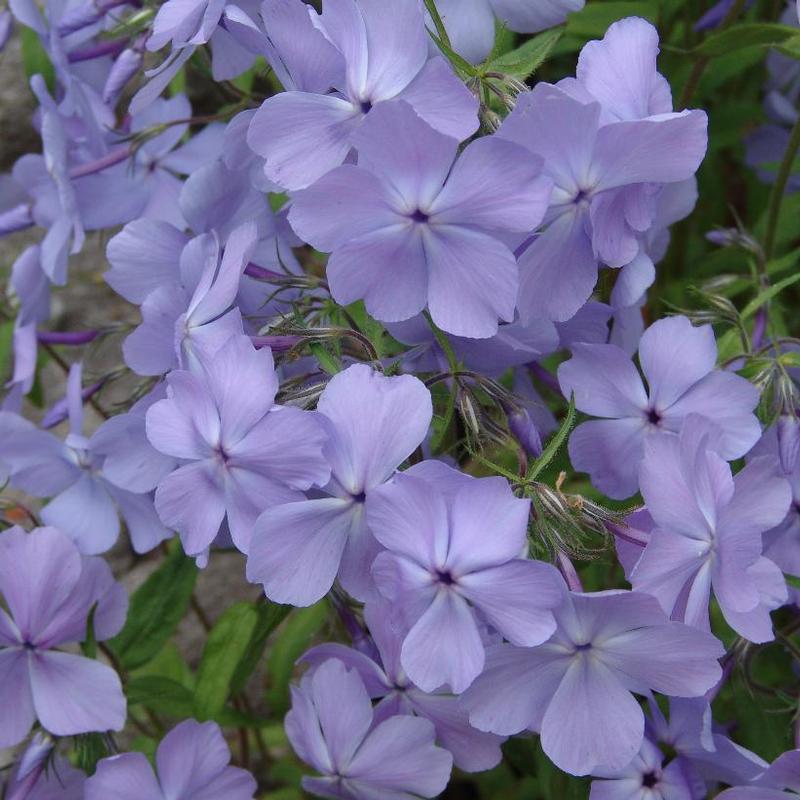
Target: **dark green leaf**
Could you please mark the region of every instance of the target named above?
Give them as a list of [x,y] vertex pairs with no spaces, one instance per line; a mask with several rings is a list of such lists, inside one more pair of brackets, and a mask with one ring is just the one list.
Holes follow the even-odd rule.
[[566,26],[566,31],[568,35],[584,38],[601,38],[612,23],[625,17],[634,16],[642,17],[652,22],[656,22],[658,14],[658,0],[640,0],[632,2],[590,2],[579,12],[569,15]]
[[146,663],[159,652],[174,632],[188,607],[196,579],[197,569],[193,560],[186,557],[178,546],[171,553],[164,562],[133,595],[124,629],[108,643],[124,668],[133,669]]
[[742,319],[746,320],[754,314],[759,308],[779,295],[783,290],[800,281],[800,271],[762,290],[745,308],[741,314]]
[[693,54],[712,58],[729,54],[733,52],[757,45],[764,46],[776,46],[790,41],[798,36],[798,29],[787,25],[763,23],[743,23],[712,34],[692,50]]
[[202,721],[214,718],[223,708],[230,691],[232,680],[239,664],[246,652],[259,620],[258,613],[250,603],[237,603],[228,609],[218,620],[209,634],[204,648],[200,665],[198,669],[193,707],[196,718]]
[[531,76],[546,59],[564,32],[564,28],[556,28],[545,31],[529,40],[519,47],[497,58],[485,67],[487,71],[508,74],[524,80]]

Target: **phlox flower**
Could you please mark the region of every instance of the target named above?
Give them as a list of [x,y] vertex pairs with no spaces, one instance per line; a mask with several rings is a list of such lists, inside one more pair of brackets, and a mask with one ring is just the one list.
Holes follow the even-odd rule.
[[292,708],[285,720],[286,733],[297,755],[320,773],[322,777],[303,777],[303,788],[317,796],[342,800],[369,800],[380,797],[389,800],[412,800],[417,797],[432,798],[444,790],[450,776],[452,757],[447,751],[434,745],[435,728],[428,720],[408,715],[395,715],[381,721],[373,709],[369,695],[358,673],[337,659],[329,659],[304,678],[299,687],[292,687]]
[[126,715],[126,702],[118,676],[113,669],[95,660],[56,649],[86,639],[90,612],[94,609],[92,620],[95,639],[101,641],[110,638],[122,628],[127,610],[127,596],[121,585],[115,582],[106,563],[100,558],[82,556],[72,541],[54,527],[38,528],[29,533],[16,526],[0,534],[0,589],[8,612],[0,608],[0,707],[4,708],[0,722],[0,747],[10,747],[22,741],[37,718],[43,729],[59,737],[95,731],[122,730]]
[[459,142],[434,130],[402,100],[376,106],[354,136],[359,165],[346,165],[334,169],[310,187],[295,194],[288,220],[301,238],[331,255],[326,269],[333,299],[345,305],[363,298],[368,312],[384,322],[407,320],[427,307],[438,327],[455,335],[486,339],[497,332],[498,319],[513,320],[518,288],[516,259],[502,236],[528,232],[538,225],[546,210],[551,184],[541,173],[543,163],[512,143],[491,136],[475,140],[456,158]]
[[331,470],[321,452],[327,435],[315,414],[273,404],[279,385],[270,349],[255,350],[247,336],[233,336],[209,358],[202,360],[196,371],[174,370],[167,377],[167,397],[149,407],[146,417],[147,438],[155,449],[178,460],[181,465],[158,484],[154,503],[163,523],[179,532],[184,549],[188,555],[204,557],[225,519],[236,547],[247,553],[255,520],[266,507],[303,498],[301,491],[327,482]]
[[369,525],[378,541],[387,549],[375,558],[371,571],[380,594],[401,610],[408,632],[403,640],[399,661],[409,678],[424,691],[434,691],[446,684],[457,694],[467,688],[483,669],[485,656],[480,624],[488,625],[512,643],[531,647],[547,640],[555,629],[553,610],[562,599],[564,583],[553,566],[525,558],[529,501],[515,498],[505,478],[447,479],[442,483],[427,481],[417,471],[414,475],[401,473],[391,482],[379,488],[367,513]]
[[177,724],[160,742],[155,757],[156,771],[143,753],[134,752],[125,753],[100,760],[95,773],[87,779],[85,786],[85,800],[196,800],[252,800],[257,787],[255,781],[248,771],[229,765],[230,751],[218,725],[212,722],[201,723],[190,719]]
[[375,491],[424,440],[432,419],[432,405],[429,390],[413,376],[386,377],[363,365],[353,365],[331,379],[320,397],[317,408],[319,418],[329,436],[324,452],[331,469],[331,479],[324,491],[326,496],[271,507],[256,522],[247,565],[248,580],[262,583],[268,597],[277,602],[310,606],[328,592],[337,576],[347,591],[360,599],[366,599],[372,588],[370,567],[380,548],[369,529],[367,515]]
[[252,149],[265,159],[265,175],[287,189],[304,188],[344,162],[355,142],[356,131],[387,101],[400,99],[411,105],[417,114],[437,131],[460,140],[469,136],[478,128],[477,101],[441,56],[429,58],[428,39],[420,0],[395,0],[390,4],[377,0],[325,0],[321,16],[299,0],[267,0],[264,11],[272,47],[271,60],[288,91],[267,99],[252,119],[247,139]]
[[753,413],[759,398],[758,390],[745,379],[732,373],[716,369],[717,348],[711,325],[694,327],[687,318],[678,316],[659,320],[650,326],[641,337],[638,350],[639,363],[647,383],[646,387],[629,356],[616,345],[575,343],[572,358],[559,366],[558,377],[565,398],[574,393],[577,409],[602,419],[581,423],[570,436],[569,453],[574,468],[589,473],[595,486],[610,497],[621,499],[636,493],[638,485],[638,469],[646,442],[651,435],[661,432],[679,432],[688,414],[697,414],[708,420],[709,442],[726,460],[743,456],[760,437],[760,424]]
[[710,629],[708,605],[712,590],[729,625],[747,639],[761,643],[774,638],[769,612],[786,601],[787,591],[781,571],[772,561],[762,556],[762,534],[783,521],[792,498],[789,483],[776,472],[772,459],[756,458],[734,476],[724,460],[709,447],[708,423],[695,415],[689,415],[679,436],[653,436],[647,440],[640,473],[641,492],[654,525],[643,553],[629,575],[634,588],[656,596],[667,613],[691,625]]
[[722,673],[717,660],[725,652],[720,642],[709,634],[681,623],[669,621],[655,598],[640,592],[610,591],[584,594],[570,593],[555,613],[558,629],[546,643],[529,649],[503,644],[488,648],[486,668],[461,698],[475,727],[507,736],[530,728],[541,733],[542,750],[561,769],[573,775],[586,775],[600,767],[614,771],[628,765],[641,747],[644,731],[644,714],[632,693],[647,694],[652,690],[672,696],[700,697],[719,680]]

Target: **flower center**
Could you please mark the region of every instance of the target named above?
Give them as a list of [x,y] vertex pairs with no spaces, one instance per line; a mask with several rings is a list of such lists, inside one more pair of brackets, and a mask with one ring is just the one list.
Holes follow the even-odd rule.
[[367,115],[372,108],[372,102],[368,100],[362,100],[359,104],[360,111],[364,114]]
[[647,412],[647,418],[649,423],[653,425],[659,425],[662,418],[660,414],[656,409],[650,408]]
[[454,585],[455,581],[453,576],[448,570],[436,570],[435,575],[438,583],[448,586]]
[[659,779],[657,774],[653,771],[651,771],[642,776],[642,786],[645,788],[651,788],[655,787],[658,783]]
[[409,217],[413,222],[422,224],[428,222],[430,216],[425,212],[418,208],[409,215]]

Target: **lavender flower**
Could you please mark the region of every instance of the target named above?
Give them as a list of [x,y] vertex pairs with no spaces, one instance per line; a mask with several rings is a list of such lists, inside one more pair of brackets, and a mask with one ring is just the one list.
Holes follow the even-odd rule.
[[368,645],[361,642],[359,650],[338,644],[325,644],[316,646],[304,654],[301,661],[315,667],[334,657],[359,674],[370,697],[379,701],[375,709],[376,719],[385,719],[396,714],[412,714],[429,720],[435,726],[437,743],[452,753],[456,767],[469,772],[490,769],[498,764],[502,756],[500,746],[504,738],[472,728],[469,723],[467,713],[460,705],[457,697],[444,693],[427,693],[418,688],[409,680],[400,662],[402,639],[398,634],[403,630],[397,611],[386,601],[373,599],[363,612],[372,638]]
[[0,704],[5,709],[0,724],[0,747],[13,746],[25,738],[36,718],[44,729],[59,737],[94,731],[121,730],[125,721],[126,704],[119,679],[111,668],[94,660],[56,649],[68,644],[83,641],[87,635],[87,622],[93,607],[93,629],[96,640],[108,639],[122,629],[127,609],[127,598],[121,585],[114,581],[109,568],[101,559],[83,557],[67,536],[53,528],[38,528],[29,533],[16,526],[0,534],[0,588],[9,612],[0,609]]
[[143,753],[127,753],[103,759],[98,763],[96,772],[85,782],[85,800],[104,800],[129,798],[139,800],[213,800],[223,797],[227,800],[252,800],[257,787],[255,781],[248,771],[229,765],[230,751],[218,725],[212,722],[201,723],[190,719],[180,723],[163,738],[156,752],[157,775]]
[[[769,767],[753,779],[750,785],[729,789],[718,795],[720,800],[790,800],[797,797],[796,793],[800,793],[800,750],[796,749],[787,752],[778,757]],[[784,788],[790,792],[783,792]]]
[[146,479],[116,481],[105,472],[105,456],[117,448],[120,442],[112,431],[119,430],[120,422],[110,420],[89,438],[83,436],[83,401],[81,389],[81,364],[71,367],[67,388],[66,405],[71,432],[64,443],[22,418],[4,411],[8,433],[2,458],[9,466],[11,484],[35,496],[51,498],[42,511],[42,519],[48,524],[59,528],[73,539],[82,553],[91,555],[108,551],[117,539],[120,528],[120,514],[125,521],[136,552],[151,550],[170,535],[158,519],[150,492],[155,486],[147,480],[162,475],[173,465],[142,442],[136,453],[128,452],[127,457],[140,456],[154,470]]
[[[517,293],[517,267],[513,254],[499,236],[527,232],[540,223],[549,198],[550,182],[541,176],[542,161],[527,155],[517,146],[490,136],[472,142],[456,160],[458,142],[432,129],[403,101],[376,106],[353,137],[359,153],[359,166],[346,165],[331,171],[311,187],[296,193],[288,220],[301,237],[319,249],[332,252],[326,270],[334,299],[345,305],[363,297],[368,311],[378,319],[389,322],[410,319],[427,305],[436,324],[450,333],[481,339],[496,334],[498,318],[512,321]],[[399,258],[405,265],[401,272],[394,268]]]
[[452,756],[446,751],[434,746],[434,727],[428,720],[406,715],[392,716],[377,723],[368,693],[357,672],[336,659],[329,659],[304,678],[299,687],[292,687],[292,710],[287,714],[285,724],[288,738],[297,755],[320,773],[323,777],[303,777],[303,788],[316,796],[349,799],[372,797],[429,798],[437,796],[446,786],[452,766]]
[[432,415],[430,393],[419,380],[410,376],[384,377],[364,365],[354,365],[332,378],[321,395],[317,409],[329,437],[324,453],[331,467],[331,480],[324,492],[329,496],[270,508],[257,520],[247,564],[247,579],[263,583],[266,595],[277,602],[305,605],[313,604],[328,592],[337,576],[345,588],[358,599],[366,599],[372,589],[370,567],[380,548],[369,529],[367,515],[375,491],[421,443],[427,434]]
[[773,639],[769,612],[786,601],[786,586],[779,568],[762,554],[761,534],[783,521],[792,498],[788,481],[776,474],[772,459],[754,458],[734,477],[723,459],[709,447],[708,423],[695,415],[688,416],[679,437],[659,435],[647,439],[640,477],[641,490],[655,525],[646,547],[629,576],[634,588],[655,595],[668,614],[691,625],[709,630],[708,603],[712,588],[722,612],[731,627],[751,641],[762,642]]
[[752,447],[760,435],[760,425],[752,412],[758,402],[759,392],[746,380],[735,374],[715,369],[717,351],[712,326],[693,327],[686,317],[673,317],[657,321],[644,333],[639,344],[639,361],[648,385],[647,390],[628,355],[615,345],[574,344],[572,358],[559,367],[558,376],[565,398],[574,393],[578,410],[606,419],[583,422],[571,435],[569,445],[570,458],[575,468],[589,473],[595,486],[611,497],[622,499],[635,493],[638,486],[637,474],[645,443],[654,434],[661,432],[679,432],[688,414],[697,414],[709,420],[710,443],[726,460],[740,457]]
[[177,530],[187,555],[204,557],[225,519],[236,547],[247,553],[255,520],[266,507],[302,499],[301,490],[326,483],[331,471],[321,452],[326,436],[321,423],[310,413],[273,404],[278,387],[270,349],[255,350],[247,337],[233,336],[213,356],[202,361],[198,371],[176,370],[167,376],[167,398],[152,405],[145,416],[148,441],[159,451],[180,460],[182,465],[159,483],[155,497],[156,509],[164,524]]
[[504,478],[461,479],[458,487],[443,491],[423,479],[418,473],[397,475],[393,481],[377,490],[367,518],[376,538],[387,550],[376,557],[372,571],[379,592],[401,610],[408,630],[401,647],[401,663],[409,678],[424,691],[434,691],[446,683],[456,694],[466,689],[484,668],[484,649],[479,624],[487,624],[511,642],[523,646],[533,646],[546,641],[556,628],[552,610],[560,603],[564,584],[552,566],[525,558],[529,501],[515,498]]
[[[356,142],[356,135],[363,123],[388,100],[399,99],[411,105],[419,116],[440,133],[462,140],[478,129],[477,101],[441,57],[428,58],[428,40],[420,0],[396,0],[388,5],[377,0],[326,0],[321,17],[298,0],[292,2],[303,9],[305,16],[287,8],[287,1],[268,0],[265,10],[276,50],[273,58],[285,83],[298,90],[281,93],[265,101],[251,122],[247,140],[254,151],[265,159],[265,175],[288,190],[306,187],[343,162]],[[308,75],[315,68],[318,74]],[[328,92],[333,87],[341,91]]]
[[630,692],[647,693],[652,689],[672,696],[699,697],[719,680],[721,673],[717,660],[724,652],[720,643],[708,633],[668,620],[655,598],[636,592],[609,591],[585,594],[571,593],[555,613],[558,629],[549,641],[535,648],[520,648],[504,644],[488,648],[486,669],[461,698],[475,727],[507,736],[529,728],[540,731],[543,750],[560,769],[575,775],[589,774],[600,767],[611,770],[624,768],[641,748],[645,716]]

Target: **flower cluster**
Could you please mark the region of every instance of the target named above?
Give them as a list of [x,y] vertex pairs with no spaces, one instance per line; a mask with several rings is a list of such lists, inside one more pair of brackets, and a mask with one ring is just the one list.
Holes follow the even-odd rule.
[[[307,793],[345,800],[433,798],[445,790],[454,766],[464,773],[492,770],[512,746],[537,736],[545,761],[571,776],[591,776],[591,800],[780,798],[800,789],[800,750],[788,750],[769,765],[711,717],[739,658],[779,638],[796,659],[796,579],[800,574],[800,425],[797,420],[797,347],[782,321],[769,320],[771,252],[752,249],[759,296],[740,314],[728,299],[712,295],[736,325],[714,333],[720,317],[680,313],[651,321],[643,312],[675,224],[691,214],[699,194],[695,175],[708,151],[708,116],[677,101],[659,66],[659,32],[643,17],[623,17],[580,49],[574,76],[526,85],[514,71],[532,53],[541,63],[583,0],[263,0],[168,0],[159,6],[111,0],[14,0],[10,13],[48,66],[30,77],[43,152],[21,156],[0,184],[0,236],[29,230],[36,238],[13,263],[6,300],[13,368],[0,413],[0,475],[9,488],[9,527],[0,536],[0,747],[15,747],[37,731],[5,783],[6,797],[165,800],[250,800],[266,782],[235,765],[220,726],[239,727],[242,767],[266,724],[251,707],[244,687],[285,607],[334,609],[350,640],[288,649],[302,668],[284,723],[289,746],[314,775],[301,778]],[[230,609],[210,631],[197,677],[146,665],[164,651],[183,571],[205,569],[224,549],[238,555],[238,570],[262,596],[241,613],[249,628],[231,632]],[[51,331],[55,296],[78,279],[78,258],[93,231],[107,232],[105,283],[135,314],[136,324]],[[163,555],[167,578],[144,585],[131,601],[101,555],[126,544],[147,564]],[[770,109],[787,125],[796,123],[797,71],[784,75],[775,57]],[[191,66],[226,100],[218,114],[195,114],[183,85]],[[49,358],[66,370],[64,396],[29,420]],[[614,559],[601,579],[572,562],[614,540]],[[107,745],[128,717],[145,737],[121,755]],[[115,352],[113,368],[94,367],[100,342]],[[78,768],[64,760],[62,738],[75,736]],[[750,140],[751,164],[763,156],[763,130]],[[544,32],[510,53],[509,36]],[[182,720],[162,737],[161,700],[166,714]],[[12,17],[0,12],[0,41],[10,35]],[[109,387],[121,387],[124,400],[109,404]],[[143,705],[151,722],[128,710]]]

